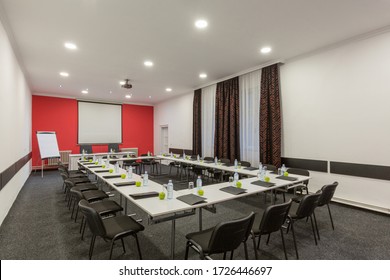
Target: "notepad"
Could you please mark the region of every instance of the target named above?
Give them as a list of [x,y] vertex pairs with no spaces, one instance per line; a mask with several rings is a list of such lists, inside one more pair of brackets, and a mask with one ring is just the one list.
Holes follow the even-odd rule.
[[271,187],[275,185],[274,183],[266,182],[259,180],[257,181],[255,181],[250,184],[252,184],[264,187]]
[[97,170],[93,172],[97,173],[107,173],[110,171],[108,170]]
[[106,175],[104,176],[103,177],[103,178],[108,179],[117,178],[121,178],[121,175]]
[[118,187],[125,186],[135,185],[137,183],[134,181],[130,181],[128,182],[122,182],[114,183],[114,185]]
[[242,188],[238,188],[233,186],[227,186],[229,187],[224,187],[219,190],[235,195],[246,193],[247,190]]
[[158,197],[159,195],[159,193],[154,191],[150,192],[147,192],[135,194],[129,194],[131,195],[128,195],[134,199],[140,199],[154,197]]
[[243,169],[247,170],[252,171],[254,170],[257,170],[259,168],[251,167],[247,167]]
[[223,165],[227,167],[235,166],[233,165],[235,164],[228,163],[224,163]]
[[190,205],[194,205],[202,203],[205,203],[206,198],[204,197],[198,196],[193,194],[190,194],[186,195],[180,196],[175,199],[177,199],[181,201]]
[[94,165],[92,166],[86,166],[89,168],[102,168],[102,165]]
[[285,176],[279,176],[277,177],[276,178],[276,179],[280,179],[290,181],[295,181],[299,179],[295,177]]

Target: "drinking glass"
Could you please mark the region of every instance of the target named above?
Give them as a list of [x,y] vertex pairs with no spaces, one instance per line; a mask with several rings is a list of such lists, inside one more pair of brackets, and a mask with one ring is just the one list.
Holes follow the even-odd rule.
[[194,187],[194,182],[189,182],[188,187],[188,189],[192,190]]
[[234,179],[231,175],[229,178],[229,183],[233,183]]

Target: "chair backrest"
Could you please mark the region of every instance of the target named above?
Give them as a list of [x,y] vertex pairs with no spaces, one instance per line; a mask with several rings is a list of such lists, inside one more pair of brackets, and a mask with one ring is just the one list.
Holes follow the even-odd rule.
[[[144,163],[150,163],[151,161],[151,159],[142,159],[140,160]],[[143,156],[148,156],[148,154],[141,154],[141,158]]]
[[204,157],[204,160],[207,161],[214,161],[214,158],[212,157]]
[[[287,171],[290,174],[294,174],[298,175],[305,176],[309,177],[310,176],[310,172],[308,170],[304,169],[292,168],[288,168]],[[307,186],[309,182],[309,180],[306,180],[302,182],[303,184]]]
[[247,216],[239,219],[226,222],[219,223],[214,229],[209,242],[209,254],[219,253],[231,251],[237,248],[241,243],[241,242],[246,241],[250,233],[256,213],[252,212]]
[[70,191],[75,198],[77,198],[77,201],[79,201],[83,199],[84,199],[84,197],[81,191],[76,189],[77,188],[70,188]]
[[84,215],[92,233],[97,236],[105,237],[106,235],[106,230],[102,221],[102,217],[98,214],[96,210],[90,207],[90,203],[88,202],[84,199],[83,199],[79,201],[79,208],[80,210]]
[[277,169],[277,167],[273,165],[269,164],[263,164],[263,166],[267,167],[267,170],[272,171],[276,171]]
[[221,163],[226,164],[231,164],[231,160],[226,158],[221,158],[220,161],[221,159]]
[[338,182],[334,182],[334,183],[326,185],[324,185],[321,189],[321,195],[318,202],[318,206],[322,206],[328,204],[331,200],[332,199],[336,189],[338,185]]
[[117,143],[111,143],[109,144],[108,145],[108,152],[111,152],[111,150],[114,152],[119,152],[119,144]]
[[92,149],[92,145],[80,145],[80,152],[82,155],[83,149],[86,153],[91,154],[93,153]]
[[62,178],[64,181],[68,179],[69,178],[68,174],[67,174],[64,172],[60,171],[60,174]]
[[241,166],[246,167],[251,167],[251,163],[247,161],[241,161],[240,160]]
[[293,200],[289,200],[289,201],[281,204],[273,205],[268,206],[265,210],[262,217],[259,227],[260,234],[268,234],[273,232],[278,231],[285,222],[291,206]]
[[297,208],[296,215],[298,219],[299,219],[311,216],[313,213],[318,204],[318,201],[321,195],[321,192],[318,193],[310,194],[304,196],[299,204],[299,207]]

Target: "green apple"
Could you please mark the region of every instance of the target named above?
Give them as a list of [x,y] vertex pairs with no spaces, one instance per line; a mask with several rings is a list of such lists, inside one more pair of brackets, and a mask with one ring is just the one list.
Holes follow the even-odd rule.
[[140,187],[141,185],[141,181],[136,181],[136,187]]
[[113,169],[109,169],[109,173],[113,173],[114,170]]
[[264,179],[265,182],[269,182],[270,181],[270,177],[266,176]]
[[237,189],[238,188],[241,188],[242,186],[242,184],[239,180],[236,184]]
[[96,165],[99,163],[96,161],[95,164]]
[[124,179],[126,178],[126,174],[121,174],[121,178]]
[[204,190],[203,189],[199,189],[197,193],[201,196],[205,195],[204,194]]
[[284,175],[286,178],[289,174],[286,170],[283,175]]
[[159,194],[159,198],[160,200],[164,200],[165,198],[165,192],[160,192]]
[[94,160],[90,159],[89,158],[89,162],[92,162]]
[[107,167],[103,164],[102,167],[103,168]]

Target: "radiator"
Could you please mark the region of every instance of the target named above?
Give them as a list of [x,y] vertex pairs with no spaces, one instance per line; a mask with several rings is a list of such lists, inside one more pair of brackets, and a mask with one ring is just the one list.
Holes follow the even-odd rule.
[[69,162],[69,155],[70,155],[72,151],[71,150],[68,150],[64,151],[60,151],[60,158],[49,158],[48,160],[48,164],[49,166],[53,166],[58,165],[58,161],[60,160],[63,164],[68,164]]

